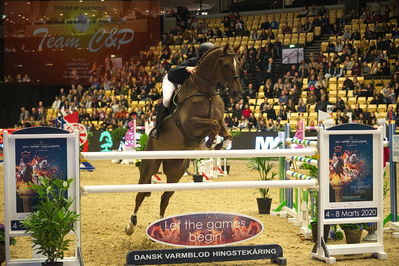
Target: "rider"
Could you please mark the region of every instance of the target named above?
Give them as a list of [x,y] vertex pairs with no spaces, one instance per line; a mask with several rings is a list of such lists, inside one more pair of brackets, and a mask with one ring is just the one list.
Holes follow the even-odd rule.
[[162,89],[163,99],[162,104],[158,104],[155,126],[151,133],[151,137],[158,139],[161,126],[162,122],[168,113],[168,110],[171,104],[172,96],[175,90],[177,85],[182,85],[186,79],[190,78],[190,75],[195,73],[196,69],[196,65],[199,59],[205,53],[209,50],[215,48],[214,44],[210,42],[205,42],[199,45],[198,52],[198,56],[192,57],[187,59],[179,65],[170,69],[168,73],[164,76],[162,84]]

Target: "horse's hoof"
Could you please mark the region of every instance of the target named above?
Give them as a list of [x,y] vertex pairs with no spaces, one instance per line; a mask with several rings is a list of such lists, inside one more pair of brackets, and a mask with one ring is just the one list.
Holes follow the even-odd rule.
[[135,229],[135,225],[131,222],[125,227],[125,231],[126,235],[131,235],[133,234]]

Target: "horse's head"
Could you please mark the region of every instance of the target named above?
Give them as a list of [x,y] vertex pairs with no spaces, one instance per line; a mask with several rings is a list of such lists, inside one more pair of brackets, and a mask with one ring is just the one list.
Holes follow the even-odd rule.
[[237,100],[241,97],[242,93],[242,88],[240,78],[240,68],[239,61],[237,55],[239,49],[239,45],[233,48],[228,43],[222,48],[223,50],[220,59],[220,72],[222,79],[221,81],[225,84],[229,91],[230,96]]

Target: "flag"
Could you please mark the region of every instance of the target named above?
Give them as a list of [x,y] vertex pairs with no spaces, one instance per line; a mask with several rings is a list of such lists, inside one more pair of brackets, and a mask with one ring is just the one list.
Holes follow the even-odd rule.
[[318,122],[323,121],[329,118],[331,118],[331,115],[329,113],[319,110],[318,111]]

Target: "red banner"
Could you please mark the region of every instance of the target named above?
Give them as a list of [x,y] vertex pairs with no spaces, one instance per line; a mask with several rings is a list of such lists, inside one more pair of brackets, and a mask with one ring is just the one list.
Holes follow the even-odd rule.
[[196,246],[222,246],[237,243],[251,239],[260,234],[263,230],[263,224],[257,220],[251,217],[239,214],[223,213],[193,213],[174,216],[166,218],[156,221],[149,226],[146,231],[149,238],[157,242],[168,245],[189,247]]

